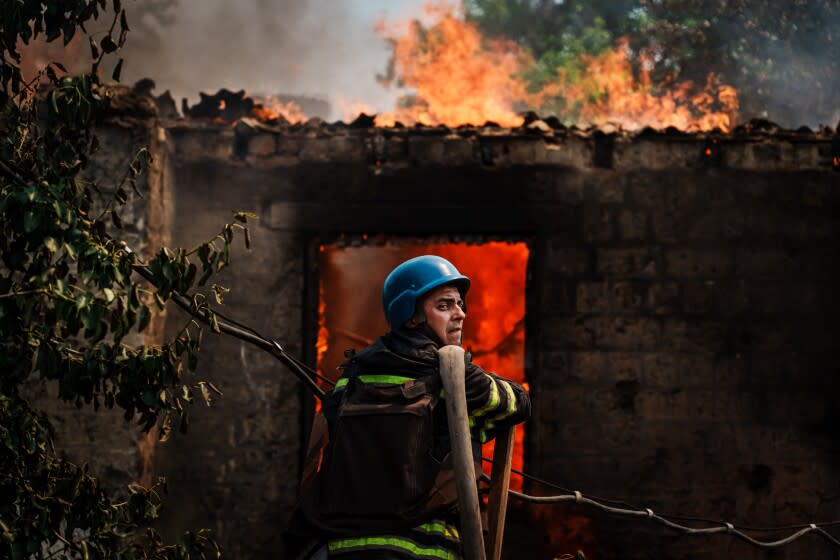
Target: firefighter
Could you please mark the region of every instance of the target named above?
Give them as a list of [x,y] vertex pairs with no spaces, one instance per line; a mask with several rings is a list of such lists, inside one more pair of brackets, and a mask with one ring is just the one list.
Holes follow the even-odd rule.
[[[385,280],[381,301],[391,330],[366,349],[349,355],[342,367],[342,374],[323,407],[329,428],[329,440],[319,470],[305,490],[301,511],[309,526],[325,540],[329,558],[339,560],[386,559],[426,559],[443,560],[460,558],[457,498],[446,416],[441,391],[437,350],[444,345],[461,344],[470,280],[440,256],[428,255],[408,260],[394,269]],[[465,384],[477,474],[481,473],[481,444],[493,438],[495,429],[525,421],[530,415],[530,399],[522,387],[473,364],[467,354]]]

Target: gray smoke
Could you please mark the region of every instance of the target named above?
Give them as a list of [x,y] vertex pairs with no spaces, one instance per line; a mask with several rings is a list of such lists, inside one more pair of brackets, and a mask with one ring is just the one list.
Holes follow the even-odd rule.
[[[376,74],[385,71],[390,53],[387,43],[372,30],[378,16],[385,15],[392,21],[420,15],[424,0],[138,0],[125,3],[132,30],[123,54],[126,61],[121,80],[128,84],[147,76],[156,82],[158,95],[168,88],[177,101],[183,97],[196,102],[200,91],[212,93],[223,87],[263,95],[291,94],[323,98],[331,104],[331,114],[318,116],[335,120],[343,116],[338,100],[359,100],[379,111],[392,111],[400,91],[388,90],[376,82]],[[764,116],[788,127],[823,124],[834,126],[840,118],[840,63],[836,54],[840,41],[840,10],[816,11],[807,34],[815,39],[791,45],[783,40],[766,39],[747,54],[750,59],[768,64],[768,79],[758,85],[754,72],[725,77],[727,81],[743,90],[741,119]],[[708,71],[717,71],[714,61],[710,60]]]
[[143,77],[153,78],[157,85],[156,94],[169,89],[176,100],[184,96],[195,102],[200,91],[212,93],[223,87],[262,95],[293,94],[326,98],[332,106],[332,114],[319,116],[336,119],[342,117],[338,102],[340,98],[362,100],[380,110],[392,108],[395,94],[375,82],[375,75],[386,67],[390,50],[384,40],[374,32],[375,10],[368,9],[360,18],[357,1],[313,0],[144,0],[126,4],[131,30],[124,54],[126,60],[122,81],[129,84]]
[[[837,126],[840,119],[840,66],[835,49],[840,47],[840,31],[837,31],[833,43],[819,44],[816,39],[808,49],[794,48],[782,41],[766,40],[758,55],[762,60],[771,61],[774,78],[758,86],[766,105],[764,114],[754,116],[765,116],[788,128],[794,128],[804,125],[814,127],[820,125]],[[821,22],[826,28],[819,30],[819,37],[832,36],[825,30],[840,29],[840,15],[835,15],[832,21]]]

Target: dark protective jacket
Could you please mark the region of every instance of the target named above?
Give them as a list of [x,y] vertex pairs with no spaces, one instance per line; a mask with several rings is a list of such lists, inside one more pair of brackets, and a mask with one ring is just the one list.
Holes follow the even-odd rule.
[[[411,548],[419,543],[429,545],[428,527],[437,527],[440,538],[452,540],[453,531],[446,522],[456,520],[457,495],[450,457],[450,445],[445,405],[436,406],[442,395],[437,350],[441,345],[426,324],[417,328],[392,331],[365,349],[352,355],[342,366],[343,372],[335,388],[324,402],[323,410],[329,426],[329,440],[320,469],[303,493],[300,512],[315,532],[330,539],[330,551],[350,553],[369,548],[374,541],[396,553],[400,542]],[[495,429],[524,421],[530,416],[530,401],[527,393],[518,385],[483,370],[467,358],[465,385],[477,470],[480,475],[480,444],[494,437]]]

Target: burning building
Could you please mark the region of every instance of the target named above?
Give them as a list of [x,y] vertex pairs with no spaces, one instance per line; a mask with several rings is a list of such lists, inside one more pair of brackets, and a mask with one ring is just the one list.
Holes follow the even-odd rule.
[[[835,337],[839,329],[835,256],[840,232],[836,209],[840,193],[840,130],[784,130],[764,120],[734,127],[737,97],[724,83],[653,98],[630,84],[609,81],[622,62],[615,52],[594,63],[592,79],[630,93],[582,113],[591,125],[581,128],[513,110],[518,103],[555,93],[497,84],[485,70],[446,91],[417,85],[450,73],[446,67],[410,65],[420,57],[410,35],[396,52],[402,79],[415,80],[422,99],[388,115],[359,115],[334,124],[308,118],[294,101],[250,99],[243,91],[206,95],[179,118],[171,100],[123,90],[114,98],[115,114],[102,131],[110,149],[93,166],[107,174],[137,142],[149,144],[155,158],[146,200],[131,199],[138,244],[192,246],[211,237],[234,210],[250,210],[261,216],[252,231],[254,250],[237,252],[219,280],[230,288],[225,313],[269,336],[330,378],[347,348],[362,348],[386,329],[379,302],[380,283],[395,263],[427,251],[447,257],[473,279],[464,343],[484,367],[528,384],[534,405],[533,418],[517,433],[514,466],[560,486],[673,515],[727,521],[741,526],[770,527],[835,520],[840,514],[840,498]],[[62,432],[70,450],[115,483],[153,472],[168,476],[170,495],[161,526],[165,532],[208,526],[231,558],[276,558],[281,529],[293,505],[315,403],[309,393],[271,357],[241,342],[206,334],[201,371],[225,393],[209,410],[193,408],[189,435],[156,447],[127,429],[122,443],[108,439],[109,453],[100,453],[92,419],[68,420]],[[767,553],[728,536],[689,538],[642,520],[610,517],[578,505],[534,506],[510,500],[507,557],[553,558],[582,549],[588,558],[765,558]],[[772,555],[776,558],[827,558],[826,543],[806,537]],[[496,44],[483,54],[508,77],[517,63],[511,45]],[[513,485],[535,495],[558,492],[538,482],[514,477]],[[487,60],[466,60],[457,53],[439,59],[461,67],[488,69]],[[439,32],[471,36],[455,20],[444,19]],[[168,311],[165,328],[174,332],[185,320],[175,309]],[[478,90],[481,103],[456,104]],[[618,115],[632,115],[623,128],[612,123]]]
[[[254,250],[235,252],[233,268],[220,278],[232,290],[225,302],[226,313],[281,342],[284,347],[330,377],[345,348],[361,348],[385,329],[378,301],[379,286],[393,264],[416,253],[435,252],[455,261],[473,280],[465,342],[481,364],[529,384],[535,412],[517,439],[518,464],[528,473],[568,488],[653,509],[657,513],[716,519],[749,526],[779,526],[835,519],[838,510],[835,336],[837,329],[836,269],[838,180],[835,132],[830,129],[787,131],[756,121],[727,133],[569,128],[529,115],[521,125],[377,127],[364,115],[351,124],[257,119],[242,115],[228,122],[214,116],[172,119],[156,116],[150,98],[123,93],[124,108],[103,130],[112,148],[105,170],[134,142],[148,140],[155,154],[154,195],[132,204],[149,242],[191,246],[209,237],[236,210],[252,210],[261,216],[252,233]],[[276,360],[239,341],[207,335],[201,369],[225,394],[208,410],[193,408],[189,435],[128,456],[169,479],[169,498],[162,525],[167,532],[203,526],[212,529],[231,557],[274,557],[282,525],[294,501],[314,400]],[[610,517],[579,506],[532,506],[511,500],[507,540],[511,557],[554,557],[581,549],[590,558],[713,557],[763,558],[765,553],[731,537],[688,538],[643,521]],[[806,538],[778,552],[780,559],[827,555],[825,542]],[[76,456],[94,457],[95,439],[81,441],[68,422],[65,439]],[[532,495],[558,493],[533,481],[513,480]],[[103,453],[93,466],[119,482]],[[184,318],[171,309],[165,327],[176,330]]]

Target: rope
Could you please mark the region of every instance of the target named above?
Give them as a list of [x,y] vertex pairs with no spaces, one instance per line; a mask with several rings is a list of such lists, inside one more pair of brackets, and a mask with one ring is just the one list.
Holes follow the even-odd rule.
[[[536,482],[544,486],[556,489],[562,492],[569,493],[573,493],[575,491],[529,474],[514,468],[511,468],[511,472],[516,474],[525,479]],[[632,509],[640,509],[638,507],[623,501],[604,498],[596,496],[591,496],[591,498],[603,502],[626,507]],[[493,460],[486,457],[482,457],[482,461],[493,464]]]
[[765,541],[755,539],[737,528],[733,524],[726,522],[711,522],[721,526],[706,528],[694,528],[681,525],[655,513],[651,509],[637,510],[611,507],[588,497],[577,491],[572,494],[549,496],[533,496],[509,489],[509,495],[530,503],[549,504],[572,502],[585,504],[610,514],[632,517],[649,519],[678,532],[695,535],[730,534],[752,545],[763,548],[774,548],[786,545],[810,533],[815,533],[840,549],[840,541],[814,522],[786,537],[777,540]]
[[[757,532],[771,532],[789,530],[797,530],[810,527],[811,523],[766,527],[758,527],[735,524],[734,528],[744,531]],[[569,489],[511,467],[511,471],[523,478],[551,488],[557,489],[566,494],[574,495],[577,491]],[[632,511],[647,511],[647,509],[623,501],[604,498],[592,495],[587,495],[591,499],[603,503],[622,506]],[[715,520],[698,517],[681,516],[672,514],[662,514],[662,516],[672,520],[689,521],[714,525],[722,525],[725,523]],[[840,520],[826,522],[819,522],[814,524],[822,527],[831,527],[840,525]],[[492,464],[495,462],[491,459],[483,456],[482,461]],[[483,474],[482,479],[489,481],[489,477]]]

